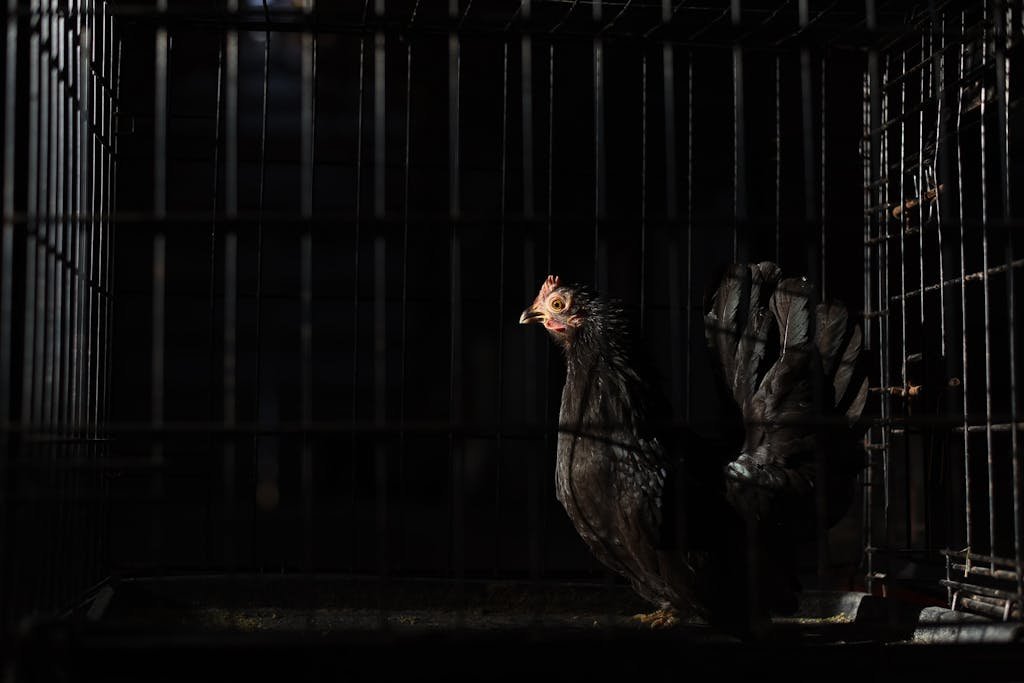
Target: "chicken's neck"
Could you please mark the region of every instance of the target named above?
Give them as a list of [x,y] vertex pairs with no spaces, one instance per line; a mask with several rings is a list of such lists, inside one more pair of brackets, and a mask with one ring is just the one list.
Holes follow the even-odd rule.
[[567,374],[563,403],[566,418],[604,430],[625,428],[634,432],[643,431],[651,396],[646,380],[638,371],[639,359],[621,317],[615,316],[588,320],[579,330],[570,344],[565,347]]

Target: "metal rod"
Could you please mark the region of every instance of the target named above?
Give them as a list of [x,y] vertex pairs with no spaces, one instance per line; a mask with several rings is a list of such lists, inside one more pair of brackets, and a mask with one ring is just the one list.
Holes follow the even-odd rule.
[[[988,227],[988,186],[986,168],[987,163],[986,124],[986,97],[983,84],[980,102],[980,127],[979,131],[980,153],[979,166],[981,185],[981,225],[984,317],[985,393],[985,404],[986,424],[990,425],[992,421],[992,392],[990,298],[988,271],[989,266]],[[990,550],[994,553],[996,540],[995,519],[995,479],[993,453],[992,431],[989,427],[986,431],[986,453]],[[983,71],[988,63],[988,7],[986,2],[983,12],[981,49]]]
[[686,336],[687,342],[686,363],[685,417],[688,422],[691,418],[692,394],[692,348],[689,341],[692,337],[694,317],[693,275],[693,188],[694,154],[693,140],[694,120],[694,109],[693,86],[694,82],[693,63],[693,51],[689,50],[687,56],[687,186],[686,251],[687,256],[686,267]]
[[[374,421],[383,424],[387,417],[387,243],[382,227],[378,227],[374,240]],[[374,219],[382,219],[386,213],[386,44],[384,32],[375,33],[374,85]],[[390,544],[389,540],[388,451],[384,443],[378,439],[374,447],[376,497],[377,567],[380,576],[383,580],[389,572]],[[376,12],[379,17],[384,13],[383,0],[376,0]]]
[[[941,21],[936,13],[934,2],[929,4],[932,16],[931,21],[933,40],[932,56],[934,76],[932,82],[933,96],[937,103],[936,114],[936,131],[931,178],[931,185],[936,188],[936,230],[939,255],[939,282],[945,281],[945,266],[947,249],[943,239],[943,226],[948,220],[948,202],[942,200],[938,191],[941,183],[946,183],[949,175],[949,154],[944,143],[945,132],[947,127],[945,79],[945,46],[944,16]],[[947,370],[952,369],[952,364],[947,353],[946,304],[944,288],[940,288],[940,324],[941,334],[940,353],[947,361]]]
[[[904,547],[912,547],[912,514],[909,494],[911,483],[910,440],[904,436],[902,440],[906,475],[904,479]],[[908,333],[907,316],[907,308],[904,304],[900,309],[900,341],[901,379],[903,386],[908,386],[908,358],[907,337]],[[905,161],[907,146],[906,124],[899,127],[899,145],[897,154],[900,161],[899,188],[901,205],[904,205],[907,199]],[[907,211],[899,214],[900,234],[900,260],[899,265],[900,295],[906,297],[906,256],[907,250],[905,238],[907,226]],[[901,115],[906,111],[908,97],[907,90],[908,80],[904,79],[897,93],[899,99],[898,109]],[[902,73],[906,67],[906,50],[901,50],[899,55],[900,63],[899,68]]]
[[[606,169],[605,124],[604,61],[604,48],[603,39],[598,35],[593,38],[593,101],[594,123],[594,283],[599,292],[607,292],[607,247],[600,231],[600,223],[606,214]],[[594,22],[600,22],[602,18],[602,0],[594,0],[592,7],[592,14]]]
[[[782,110],[781,105],[781,56],[775,55],[775,62],[775,258],[776,263],[781,262],[781,242],[782,220],[781,202],[782,196],[782,160],[781,156],[782,150],[781,117]],[[870,339],[870,331],[866,330],[865,339]]]
[[[968,362],[966,288],[966,274],[963,193],[963,148],[958,134],[957,141],[957,190],[958,196],[960,256],[960,285],[961,327],[962,334],[961,381],[963,401],[963,447],[965,486],[965,503],[964,507],[966,539],[968,551],[973,545],[971,494],[970,450],[967,420],[968,410]],[[964,70],[964,58],[967,47],[965,40],[966,15],[962,11],[961,18],[959,69],[959,78],[962,79]],[[956,128],[959,133],[963,110],[963,89],[957,88],[957,105]]]
[[[398,471],[399,490],[397,505],[397,531],[400,538],[405,538],[405,463],[407,455],[406,429],[408,342],[408,278],[409,244],[410,188],[411,126],[412,106],[411,93],[413,53],[413,48],[411,40],[406,49],[405,125],[404,132],[403,201],[402,239],[401,330],[400,399],[399,414],[399,433],[400,437]],[[396,571],[405,566],[405,544],[400,544],[398,556],[394,561]]]
[[[264,56],[261,107],[260,137],[258,155],[257,223],[256,271],[255,350],[254,414],[258,420],[261,416],[262,390],[263,281],[264,216],[266,169],[266,146],[269,112],[269,89],[270,67],[271,33],[268,27],[264,35]],[[262,0],[265,15],[269,13],[267,0]],[[257,460],[259,457],[259,444],[254,444]]]
[[[506,40],[503,45],[502,66],[502,108],[500,162],[500,189],[497,280],[498,286],[497,327],[496,331],[497,347],[496,385],[497,389],[497,421],[496,446],[497,452],[494,483],[494,527],[493,572],[495,576],[500,575],[503,536],[502,529],[502,508],[504,444],[504,398],[505,388],[503,367],[504,361],[505,298],[504,294],[506,234],[508,143],[509,93],[509,47],[510,41]],[[525,11],[525,18],[529,17],[530,9],[528,0],[524,0],[520,9]],[[526,192],[524,183],[524,202]]]
[[[364,127],[365,56],[365,38],[361,38],[359,45],[359,92],[357,106],[356,182],[355,187],[355,217],[353,229],[353,307],[352,330],[353,346],[351,380],[352,386],[351,400],[352,424],[358,420],[359,372],[360,358],[359,354],[360,278],[361,273],[360,266],[362,206],[362,154]],[[349,476],[350,480],[349,503],[349,517],[352,521],[351,532],[351,547],[350,568],[355,569],[358,552],[358,526],[356,522],[356,494],[357,442],[353,433],[351,443]]]
[[[316,69],[317,49],[316,36],[305,31],[302,35],[301,143],[301,199],[301,214],[306,226],[300,237],[300,285],[301,311],[300,334],[301,360],[301,420],[305,425],[313,421],[313,237],[307,221],[314,213],[316,158],[316,114],[317,76]],[[314,571],[314,487],[313,450],[309,439],[304,437],[301,446],[300,476],[302,493],[303,541],[303,564],[306,572]],[[311,0],[304,5],[305,14],[311,13],[313,8]]]
[[216,281],[217,223],[219,210],[220,170],[221,122],[223,111],[223,91],[225,46],[221,45],[218,50],[217,79],[215,96],[214,139],[212,155],[213,176],[212,181],[212,212],[210,222],[209,272],[208,341],[210,360],[210,372],[208,384],[208,416],[213,420],[215,396],[215,351]]
[[[449,403],[451,421],[454,426],[461,426],[463,417],[462,386],[462,288],[461,235],[454,221],[450,231],[450,313],[449,368],[450,372]],[[449,189],[449,211],[451,218],[456,219],[461,215],[460,194],[461,179],[460,114],[461,45],[459,35],[452,31],[448,37]],[[449,435],[449,449],[451,465],[451,486],[449,503],[451,512],[450,560],[454,577],[460,581],[464,578],[465,560],[464,479],[463,444],[453,431]],[[450,0],[450,18],[457,18],[459,11],[458,0]]]
[[827,299],[828,287],[826,264],[828,225],[827,219],[828,213],[827,188],[827,121],[826,92],[829,81],[827,77],[827,62],[826,55],[822,54],[821,61],[820,90],[821,94],[820,115],[820,194],[819,199],[820,233],[820,295],[823,300]]
[[968,282],[983,282],[985,278],[1006,272],[1009,279],[1011,271],[1024,267],[1024,259],[1018,259],[1005,264],[967,274],[964,278],[956,277],[941,282],[926,286],[923,291],[918,289],[908,291],[904,294],[890,296],[889,301],[898,302],[908,299],[918,297],[925,293],[942,290],[947,287],[957,284],[963,284],[964,280]]
[[[165,366],[165,296],[166,274],[166,236],[162,230],[154,236],[153,247],[152,319],[151,328],[152,357],[151,362],[151,423],[156,427],[161,426],[164,420]],[[169,49],[167,29],[159,28],[156,33],[155,95],[154,110],[154,213],[158,220],[166,216],[167,204],[167,181],[168,65]],[[151,525],[151,546],[152,560],[157,567],[161,565],[162,541],[162,525],[160,508],[155,508]],[[163,477],[161,473],[155,473],[151,481],[151,494],[155,500],[163,500]],[[157,441],[152,445],[150,458],[156,468],[163,463],[163,441]],[[167,0],[158,0],[157,11],[167,11]]]
[[14,228],[11,218],[14,212],[15,119],[16,112],[18,27],[17,0],[8,0],[8,16],[6,30],[7,53],[6,57],[3,170],[3,212],[2,245],[0,249],[2,279],[0,279],[0,425],[5,426],[13,417],[10,413],[10,395],[13,390],[11,379],[13,292],[13,272]]
[[[877,64],[877,53],[870,51],[868,61],[868,67],[862,78],[862,130],[864,148],[862,153],[863,181],[865,189],[863,201],[866,206],[871,204],[871,182],[873,178],[876,140],[869,134],[873,112],[872,90],[875,86],[875,73],[872,67]],[[862,493],[861,522],[861,538],[864,549],[872,544],[874,471],[872,448],[869,444],[865,449],[865,465],[862,476],[864,484]],[[871,313],[872,250],[867,241],[872,235],[872,216],[866,211],[863,218],[863,232],[865,239],[863,254],[863,300],[867,315]],[[865,552],[867,592],[872,593],[873,558]],[[864,318],[864,347],[871,347],[870,316]],[[873,429],[869,429],[866,436],[869,442],[874,440]],[[776,193],[776,216],[779,212],[777,188]],[[776,115],[776,132],[778,142],[778,109]],[[778,89],[776,84],[776,98],[778,98]],[[778,58],[776,58],[776,69],[778,69]]]
[[[737,42],[732,46],[733,96],[733,204],[732,258],[734,262],[742,263],[746,262],[745,247],[741,248],[741,232],[745,232],[748,213],[746,188],[747,178],[744,91],[744,80],[743,49],[741,43]],[[739,0],[730,0],[733,29],[738,29],[741,21],[741,4]]]
[[[995,53],[996,93],[999,146],[999,179],[1001,199],[1001,212],[1004,220],[1009,220],[1013,214],[1010,165],[1011,149],[1011,136],[1008,111],[1010,96],[1010,72],[1011,62],[1007,58],[1012,24],[1006,15],[1011,13],[1001,2],[995,2],[996,49]],[[1017,430],[1011,430],[1011,456],[1013,476],[1012,484],[1014,543],[1016,582],[1019,602],[1024,606],[1024,521],[1022,517],[1022,503],[1024,482]],[[1017,370],[1016,350],[1017,328],[1015,298],[1015,273],[1013,268],[1008,268],[1006,282],[1007,302],[1010,420],[1015,424],[1018,419]],[[1012,263],[1014,255],[1014,230],[1010,229],[1006,231],[1006,241],[1004,249],[1006,264]]]
[[[675,57],[673,45],[665,44],[662,48],[664,118],[664,149],[666,208],[669,235],[668,270],[669,323],[672,348],[684,351],[671,354],[671,373],[673,418],[680,419],[684,408],[684,356],[688,355],[688,348],[683,344],[682,317],[688,314],[689,303],[681,301],[681,268],[680,238],[677,229],[679,199],[678,192],[676,117],[675,71]],[[670,21],[672,15],[671,0],[662,0],[662,18],[664,22]]]
[[[891,401],[883,393],[881,403],[881,418],[887,423],[882,429],[881,441],[883,446],[883,529],[882,533],[885,543],[889,544],[890,528],[889,524],[890,482],[891,467],[889,451],[892,433],[888,424],[891,418]],[[890,386],[890,320],[887,314],[879,320],[879,356],[880,360],[879,373],[881,386]],[[878,291],[877,311],[887,310],[885,303],[889,294],[889,243],[882,243],[879,248]],[[888,168],[889,150],[889,134],[880,135],[880,168]],[[882,119],[887,119],[890,97],[877,88]],[[881,198],[883,203],[888,202],[889,186],[887,182],[881,186]],[[890,60],[886,59],[881,74],[881,81],[887,80],[889,71]],[[888,215],[884,215],[878,226],[879,231],[888,232]]]
[[641,95],[641,164],[640,175],[641,179],[640,206],[641,239],[640,250],[641,259],[640,282],[640,327],[642,332],[646,330],[646,292],[647,270],[647,56],[646,51],[642,56]]
[[[238,213],[238,146],[239,44],[237,31],[228,31],[225,41],[225,88],[224,93],[225,143],[225,210],[228,220],[224,240],[223,364],[222,373],[223,425],[229,431],[236,425],[237,400],[236,394],[237,356],[238,253],[238,238],[235,219]],[[223,566],[228,575],[233,573],[237,559],[236,535],[236,440],[227,438],[223,443],[222,461],[223,495]],[[228,0],[228,12],[238,12],[238,0]]]

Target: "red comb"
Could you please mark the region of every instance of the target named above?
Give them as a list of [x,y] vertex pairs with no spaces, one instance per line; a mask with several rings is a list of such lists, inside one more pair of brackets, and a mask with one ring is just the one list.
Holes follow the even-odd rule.
[[555,287],[559,286],[560,282],[558,276],[553,275],[549,275],[543,284],[540,291],[539,296],[543,300]]
[[558,276],[553,275],[549,275],[543,284],[534,302],[534,306],[540,306],[548,296],[554,288],[558,287],[560,283]]

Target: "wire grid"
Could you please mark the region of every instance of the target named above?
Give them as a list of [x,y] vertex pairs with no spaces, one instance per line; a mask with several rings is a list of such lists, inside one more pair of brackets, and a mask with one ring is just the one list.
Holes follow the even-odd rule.
[[[785,3],[767,12],[736,4],[682,11],[672,3],[480,2],[448,6],[369,2],[358,10],[229,2],[222,6],[83,2],[66,7],[39,0],[8,7],[6,140],[17,133],[17,45],[24,46],[41,85],[38,109],[28,110],[27,168],[61,192],[26,188],[25,215],[17,213],[16,146],[5,145],[4,295],[24,295],[24,326],[14,305],[4,306],[4,330],[25,330],[24,357],[35,359],[24,402],[5,405],[16,467],[64,478],[43,488],[55,498],[46,501],[27,483],[12,486],[52,519],[53,533],[85,541],[91,560],[72,581],[52,550],[44,573],[22,570],[7,586],[37,574],[39,590],[21,593],[8,618],[32,608],[57,608],[112,570],[165,571],[176,560],[167,529],[173,526],[175,439],[207,440],[214,489],[207,502],[214,531],[199,566],[231,572],[252,567],[253,539],[234,532],[262,514],[245,511],[255,493],[258,509],[276,509],[290,453],[295,453],[298,507],[286,532],[296,538],[291,569],[339,568],[385,575],[416,565],[392,530],[415,521],[409,477],[422,477],[407,456],[428,437],[443,441],[443,575],[465,578],[474,517],[467,449],[474,437],[493,438],[499,453],[525,451],[526,482],[509,490],[515,467],[496,465],[492,501],[525,493],[526,575],[558,576],[549,553],[553,527],[543,455],[553,453],[557,394],[542,380],[559,369],[537,341],[512,342],[506,326],[570,239],[586,236],[584,275],[604,290],[628,277],[645,328],[665,312],[671,349],[700,333],[701,221],[714,228],[719,257],[785,259],[827,288],[840,274],[845,219],[828,208],[836,158],[825,132],[840,119],[825,84],[836,63],[816,45],[883,41],[900,11],[866,13]],[[895,318],[889,280],[870,277],[905,263],[903,232],[897,248],[888,232],[909,220],[918,191],[876,181],[879,171],[925,148],[923,122],[907,142],[887,112],[911,110],[903,88],[927,74],[887,47],[870,52],[865,113],[869,142],[865,302],[888,301],[866,317],[881,350],[881,421],[868,452],[883,459],[867,476],[884,480],[884,530],[879,536],[874,485],[866,486],[868,582],[880,579],[878,547],[915,548],[914,540],[894,542],[899,495],[890,495],[891,463],[913,452],[905,433],[913,424],[891,390],[908,362],[905,317]],[[197,236],[210,272],[196,298],[207,305],[211,408],[192,420],[176,419],[174,388],[185,378],[167,364],[178,330],[174,287],[175,235]],[[420,389],[414,352],[419,286],[407,277],[425,229],[448,230],[443,257],[450,268],[427,301],[449,305],[440,414],[410,417],[405,410]],[[474,280],[464,275],[481,252],[474,235],[495,222],[499,289],[491,300],[498,359],[516,357],[538,374],[496,365],[497,418],[480,418],[466,365]],[[478,123],[469,83],[473,39],[496,41],[501,49],[496,187],[499,213],[482,214],[470,188],[464,130]],[[324,43],[335,35],[351,41],[355,99],[354,204],[323,205],[331,164],[325,120]],[[183,197],[180,161],[190,150],[171,44],[204,29],[218,36],[206,73],[214,111],[192,117],[213,136],[200,161],[202,196]],[[588,68],[590,138],[585,141],[592,203],[581,217],[558,207],[561,175],[579,168],[556,164],[556,108],[573,68]],[[314,342],[319,291],[346,301],[352,334],[348,407],[326,419],[317,412]],[[130,418],[109,424],[113,218],[125,253],[146,255],[123,294],[121,317],[144,320],[116,337],[141,339],[137,353],[118,347],[128,372],[145,377],[146,400],[132,392]],[[263,347],[280,289],[266,284],[283,228],[298,236],[290,303],[299,342],[292,352],[294,410],[269,403],[275,350]],[[296,48],[298,105],[297,204],[273,205],[276,167],[270,74],[281,68],[272,51],[283,41]],[[612,201],[617,187],[609,120],[620,87],[606,65],[623,46],[635,50],[637,185],[624,214]],[[700,174],[713,146],[700,137],[701,118],[722,116],[693,95],[714,77],[730,79],[727,163],[728,211],[715,214],[701,208]],[[447,120],[448,140],[432,148],[439,201],[411,210],[410,185],[418,183],[413,89],[429,70]],[[348,482],[332,514],[372,520],[368,528],[345,527],[343,559],[325,561],[318,524],[321,479],[338,474],[315,455],[339,446],[370,455],[347,460]],[[151,77],[151,120],[133,92],[134,119],[118,121],[121,26]],[[116,510],[139,516],[148,547],[124,561],[110,558],[109,505],[136,497],[153,504]],[[750,75],[770,47],[775,155],[766,167],[756,161],[758,84]],[[699,372],[688,351],[667,359],[677,419],[701,420]],[[354,238],[346,257],[352,286],[339,294],[321,279],[325,230],[338,223]],[[152,170],[151,196],[115,197],[117,158]],[[53,241],[36,247],[39,286],[18,288],[15,247],[38,238],[37,229]],[[638,270],[616,271],[622,234],[638,241]],[[4,336],[3,369],[13,367],[18,345]],[[501,534],[493,538],[494,573],[503,571]],[[506,418],[508,395],[527,406],[522,415]],[[821,575],[828,571],[827,545],[821,542],[815,562]],[[112,455],[102,436],[137,445]],[[86,363],[80,385],[59,382],[60,372],[75,374]],[[522,262],[522,282],[511,288],[510,264]],[[663,184],[650,170],[663,145]],[[660,295],[650,284],[661,278],[679,285]],[[76,422],[62,406],[66,399],[86,414]],[[930,175],[902,168],[927,189]],[[936,43],[914,45],[921,63]],[[93,512],[69,517],[72,500]],[[111,492],[110,474],[130,481]],[[772,187],[750,182],[767,170]],[[38,535],[6,547],[32,548]],[[364,510],[357,486],[373,492]],[[981,425],[963,420],[964,439]],[[254,72],[261,91],[245,92]],[[79,291],[67,284],[88,271]],[[152,136],[132,135],[152,122]],[[398,354],[389,342],[398,327]]]
[[[2,276],[0,287],[0,414],[4,443],[0,544],[5,550],[2,609],[4,622],[35,610],[47,612],[63,607],[107,574],[105,533],[108,479],[103,464],[108,451],[103,425],[109,409],[113,298],[113,220],[117,182],[117,89],[120,53],[113,19],[106,6],[75,2],[70,12],[57,12],[55,3],[35,1],[26,9],[11,1],[5,11],[5,75]],[[31,12],[32,22],[18,20],[21,8]]]
[[[1022,600],[1020,427],[1018,408],[1017,322],[1020,311],[1019,270],[1024,262],[1016,257],[1013,234],[1020,227],[1010,200],[1019,181],[1013,173],[1016,76],[1010,72],[1013,47],[1020,34],[1020,9],[1004,2],[978,5],[934,5],[918,14],[915,35],[871,52],[865,80],[865,278],[866,320],[881,357],[877,391],[881,396],[881,420],[870,436],[870,484],[865,491],[869,585],[881,584],[884,591],[916,590],[936,580],[947,588],[949,606],[1000,619],[1020,619]],[[937,570],[934,561],[943,555],[945,566]]]

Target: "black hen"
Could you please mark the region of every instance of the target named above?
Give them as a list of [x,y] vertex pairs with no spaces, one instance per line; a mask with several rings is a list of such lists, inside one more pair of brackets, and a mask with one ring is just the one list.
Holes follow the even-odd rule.
[[731,266],[711,298],[705,320],[709,349],[733,403],[743,446],[700,438],[686,430],[667,430],[665,403],[647,367],[646,355],[638,350],[621,307],[581,286],[566,286],[550,275],[520,323],[541,322],[564,352],[568,370],[562,396],[556,470],[556,494],[587,546],[603,564],[628,579],[636,591],[666,615],[680,611],[740,633],[770,611],[791,611],[796,605],[795,543],[813,537],[820,508],[814,487],[825,485],[825,525],[832,525],[848,510],[859,461],[857,423],[868,389],[860,363],[861,333],[840,303],[815,304],[810,286],[802,279],[781,280],[778,267],[770,263]]

